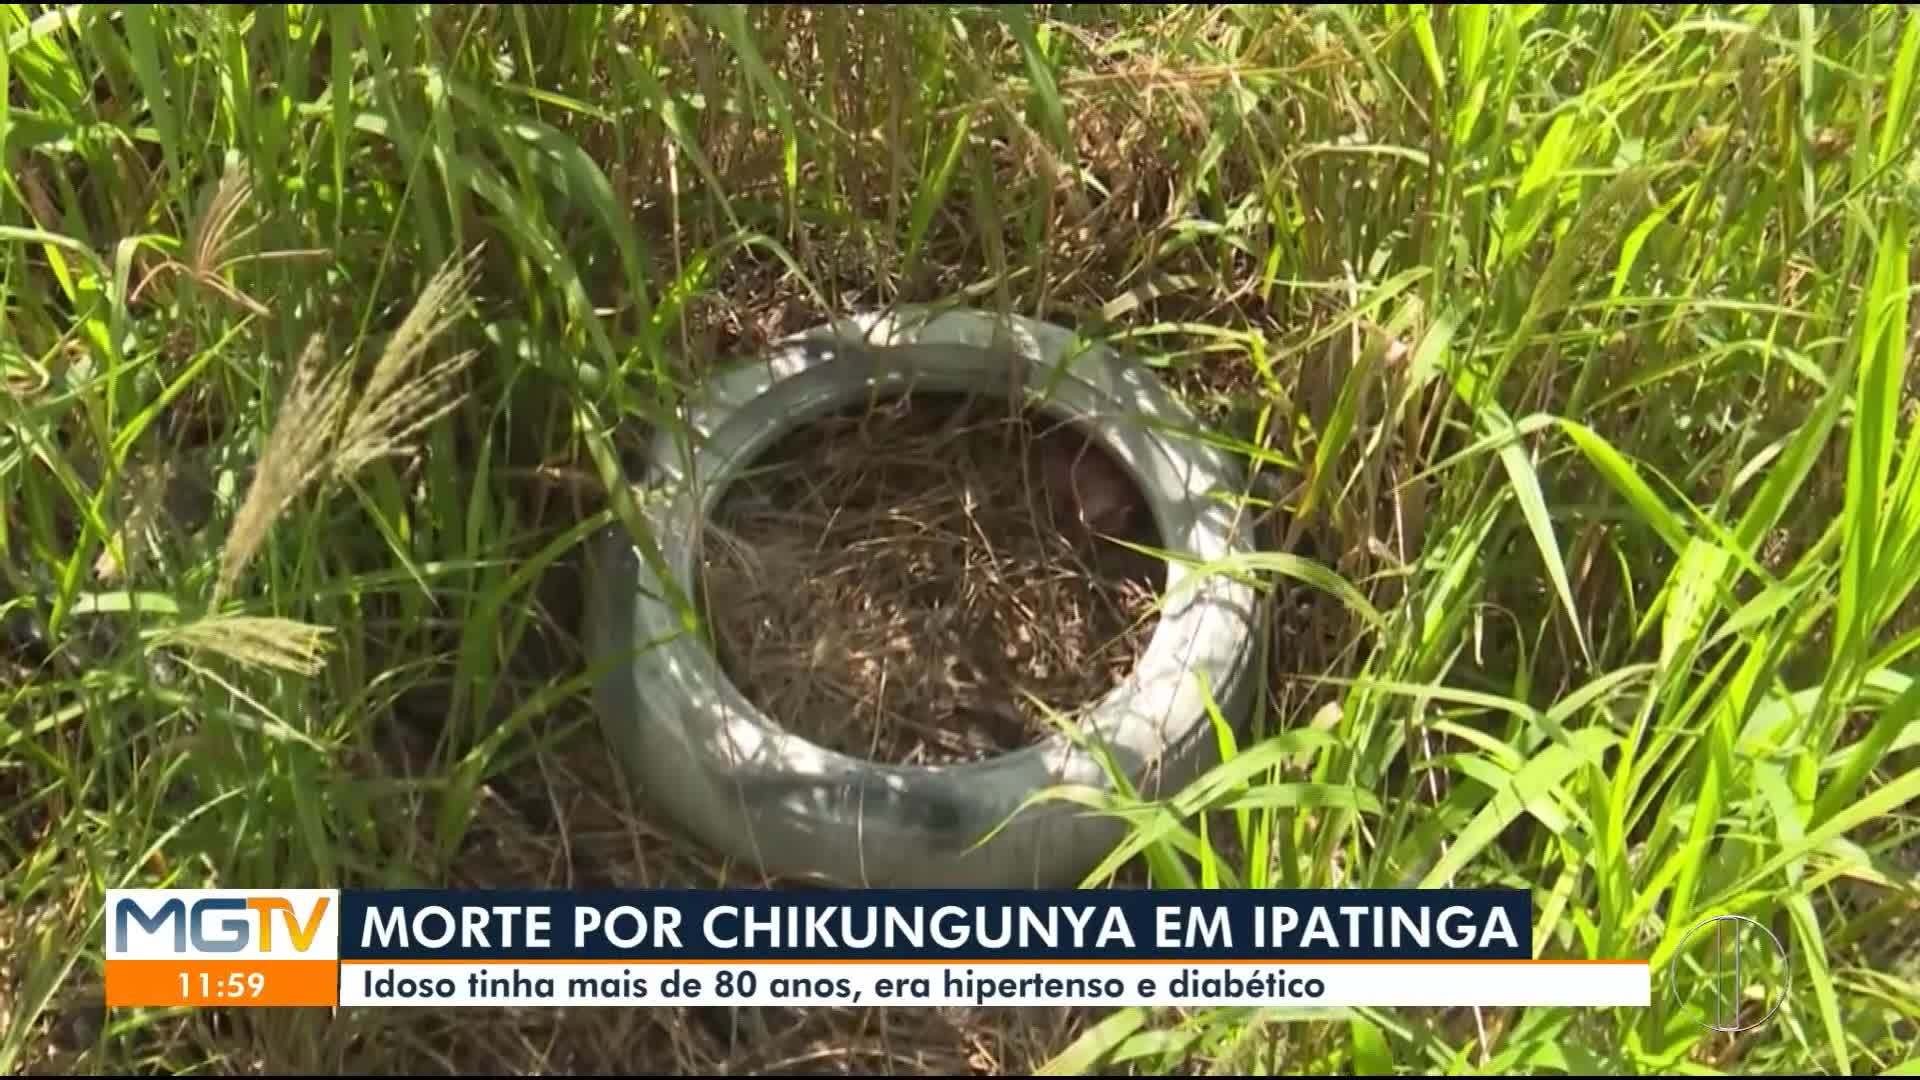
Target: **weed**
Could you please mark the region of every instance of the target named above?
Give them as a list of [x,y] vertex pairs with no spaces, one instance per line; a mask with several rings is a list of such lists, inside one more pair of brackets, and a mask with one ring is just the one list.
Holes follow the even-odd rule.
[[[8,1071],[788,1070],[1912,1073],[1920,995],[1915,946],[1920,438],[1912,421],[1920,14],[1895,6],[813,7],[24,6],[0,12],[0,854],[0,1067]],[[112,885],[706,884],[736,876],[611,795],[575,636],[581,541],[633,513],[627,465],[716,360],[853,309],[949,298],[1066,323],[1156,364],[1256,476],[1246,498],[1267,542],[1242,567],[1274,595],[1267,697],[1220,771],[1166,804],[1128,807],[1138,837],[1089,886],[1135,858],[1161,881],[1220,886],[1520,885],[1533,890],[1543,956],[1651,956],[1658,978],[1699,918],[1742,913],[1787,943],[1795,976],[1773,1021],[1729,1039],[1673,1009],[1025,1014],[881,1010],[763,1018],[758,1039],[689,1011],[506,1015],[98,1014],[99,898]],[[178,513],[154,463],[176,467],[200,505]]]

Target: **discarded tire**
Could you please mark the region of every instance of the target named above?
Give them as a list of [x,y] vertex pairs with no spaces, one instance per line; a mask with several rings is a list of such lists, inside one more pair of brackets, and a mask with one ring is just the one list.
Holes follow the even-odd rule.
[[[1103,754],[1144,794],[1172,792],[1217,759],[1208,698],[1236,725],[1245,712],[1256,651],[1256,590],[1206,565],[1250,549],[1250,522],[1231,498],[1241,478],[1232,459],[1191,436],[1194,418],[1147,369],[1047,323],[976,312],[915,310],[845,320],[788,338],[763,358],[734,366],[708,383],[686,414],[687,431],[656,438],[639,501],[673,581],[669,590],[618,524],[594,542],[587,614],[588,645],[597,668],[596,704],[609,740],[645,797],[706,844],[771,876],[855,887],[1072,887],[1125,836],[1121,821],[1069,801],[1026,804],[1037,792],[1061,783],[1112,789]],[[1149,506],[1171,561],[1155,630],[1128,679],[1079,714],[1075,739],[1060,735],[1003,756],[946,767],[893,766],[832,753],[780,729],[732,684],[702,635],[687,630],[669,596],[694,597],[702,525],[740,471],[795,427],[866,398],[905,390],[1007,393],[1010,349],[1027,358],[1026,392],[1043,411],[1080,422],[1128,470]]]

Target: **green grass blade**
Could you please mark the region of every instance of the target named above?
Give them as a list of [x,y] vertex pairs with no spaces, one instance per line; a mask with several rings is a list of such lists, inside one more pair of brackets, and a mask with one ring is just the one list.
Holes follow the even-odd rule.
[[1592,653],[1586,638],[1583,620],[1573,597],[1559,543],[1538,477],[1523,447],[1517,444],[1507,444],[1497,454],[1507,474],[1513,493],[1536,543],[1550,580],[1564,608],[1569,624],[1584,657],[1591,663]]
[[1485,806],[1421,880],[1420,888],[1440,888],[1451,882],[1532,803],[1554,794],[1573,771],[1616,741],[1610,733],[1586,730],[1573,733],[1574,747],[1555,744],[1546,747],[1510,778],[1509,786],[1494,791]]
[[1601,435],[1577,421],[1562,418],[1555,421],[1608,482],[1633,508],[1643,521],[1657,533],[1675,553],[1683,552],[1689,544],[1689,533],[1683,521],[1671,511],[1640,475],[1637,469]]

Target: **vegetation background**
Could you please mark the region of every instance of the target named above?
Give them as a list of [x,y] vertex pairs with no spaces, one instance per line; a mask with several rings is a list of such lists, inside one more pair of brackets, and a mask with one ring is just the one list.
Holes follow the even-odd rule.
[[[907,7],[9,5],[0,9],[0,377],[0,1071],[803,1071],[1920,1072],[1914,583],[1920,580],[1920,428],[1912,424],[1920,13],[1894,6],[941,6]],[[1169,805],[1137,807],[1137,856],[1161,883],[1519,885],[1534,890],[1543,955],[1669,959],[1699,917],[1738,912],[1772,929],[1793,957],[1788,995],[1770,1023],[1736,1036],[1707,1031],[1682,1009],[1113,1012],[870,1010],[742,1017],[683,1010],[112,1013],[99,1008],[101,891],[123,885],[712,883],[731,873],[627,805],[593,725],[572,627],[580,539],[613,520],[624,462],[709,362],[856,307],[953,297],[1080,326],[1159,364],[1269,484],[1287,542],[1248,565],[1277,597],[1269,700],[1222,770]]]

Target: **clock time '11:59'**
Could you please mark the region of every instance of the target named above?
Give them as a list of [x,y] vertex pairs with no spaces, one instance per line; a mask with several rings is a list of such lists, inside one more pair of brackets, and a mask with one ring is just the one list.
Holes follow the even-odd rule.
[[200,998],[257,998],[265,991],[266,975],[259,971],[243,973],[233,972],[221,977],[216,977],[205,971],[195,972],[181,971],[179,975],[182,997],[193,998],[196,983]]

